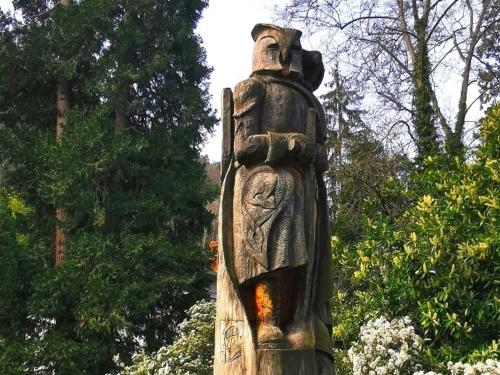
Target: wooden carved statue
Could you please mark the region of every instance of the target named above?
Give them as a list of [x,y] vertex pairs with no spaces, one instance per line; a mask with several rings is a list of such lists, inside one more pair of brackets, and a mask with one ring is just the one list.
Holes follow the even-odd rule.
[[222,170],[223,185],[219,221],[219,268],[218,272],[215,371],[217,375],[333,374],[330,310],[328,301],[331,295],[331,267],[325,186],[321,175],[327,167],[325,118],[321,105],[312,93],[321,83],[324,71],[320,52],[303,50],[300,43],[301,31],[268,24],[257,24],[251,32],[255,43],[251,77],[235,85],[234,94],[227,88],[223,94],[223,147]]

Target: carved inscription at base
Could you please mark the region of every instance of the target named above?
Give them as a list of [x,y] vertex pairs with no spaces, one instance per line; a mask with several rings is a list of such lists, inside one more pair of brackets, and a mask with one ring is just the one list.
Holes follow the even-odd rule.
[[243,322],[239,320],[238,321],[232,320],[230,321],[221,321],[221,334],[220,338],[221,342],[221,351],[220,353],[221,357],[221,361],[225,363],[231,362],[241,357],[242,353],[242,332]]

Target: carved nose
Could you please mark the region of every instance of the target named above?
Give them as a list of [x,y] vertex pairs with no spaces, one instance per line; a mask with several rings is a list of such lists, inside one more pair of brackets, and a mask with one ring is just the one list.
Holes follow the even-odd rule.
[[280,50],[280,57],[283,63],[286,63],[290,61],[290,47],[282,47]]
[[282,73],[285,77],[289,75],[290,74],[292,62],[290,50],[289,48],[285,49],[286,52],[281,52],[280,55],[281,64],[283,68]]
[[283,76],[285,76],[285,77],[289,75],[290,71],[290,67],[291,65],[289,61],[288,63],[284,63],[282,64],[283,68]]

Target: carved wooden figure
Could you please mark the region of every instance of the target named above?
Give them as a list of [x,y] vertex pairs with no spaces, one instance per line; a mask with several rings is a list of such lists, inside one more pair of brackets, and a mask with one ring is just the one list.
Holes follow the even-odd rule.
[[267,24],[257,24],[251,32],[255,43],[251,77],[237,84],[233,93],[225,88],[223,95],[223,141],[222,172],[223,184],[219,228],[219,264],[217,292],[216,349],[213,372],[217,375],[295,375],[333,374],[330,310],[328,302],[331,295],[331,268],[325,186],[321,175],[327,167],[325,118],[321,106],[312,93],[321,83],[324,71],[320,52],[303,50],[300,43],[301,31]]

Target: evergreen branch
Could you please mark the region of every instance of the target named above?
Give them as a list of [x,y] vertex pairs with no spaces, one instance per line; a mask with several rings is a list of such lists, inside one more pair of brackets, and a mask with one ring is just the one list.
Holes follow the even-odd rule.
[[33,16],[28,19],[28,23],[32,21],[33,19],[44,16],[45,15],[50,13],[60,5],[60,2],[53,7],[42,12]]
[[40,17],[42,17],[48,14],[49,14],[61,4],[57,3],[51,8],[32,16],[28,18],[27,18],[25,22],[23,22],[14,17],[12,19],[17,25],[21,26],[25,26],[29,25],[36,19]]

